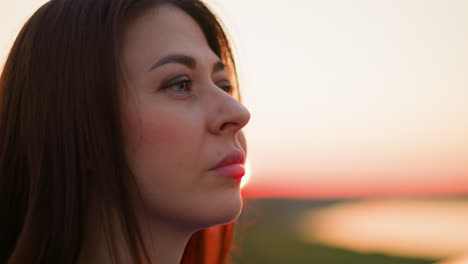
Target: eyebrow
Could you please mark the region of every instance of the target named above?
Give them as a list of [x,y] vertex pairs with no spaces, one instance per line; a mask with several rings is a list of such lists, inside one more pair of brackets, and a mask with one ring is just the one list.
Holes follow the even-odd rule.
[[[172,54],[162,58],[152,65],[148,71],[151,71],[155,69],[164,65],[172,63],[176,63],[184,65],[191,69],[195,69],[197,64],[195,59],[192,57],[186,55],[178,54]],[[214,64],[213,69],[213,73],[215,72],[222,71],[225,69],[225,65],[222,61],[218,61]]]

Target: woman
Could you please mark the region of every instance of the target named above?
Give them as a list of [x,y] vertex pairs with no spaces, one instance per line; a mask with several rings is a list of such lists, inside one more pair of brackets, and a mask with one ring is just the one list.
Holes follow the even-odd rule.
[[226,263],[233,230],[233,222],[239,214],[242,206],[239,185],[244,169],[246,145],[241,130],[248,122],[250,114],[241,104],[235,76],[235,66],[227,38],[215,16],[198,0],[51,0],[38,10],[26,23],[15,42],[4,67],[0,81],[0,208],[4,214],[0,221],[0,262],[9,264],[40,263]]

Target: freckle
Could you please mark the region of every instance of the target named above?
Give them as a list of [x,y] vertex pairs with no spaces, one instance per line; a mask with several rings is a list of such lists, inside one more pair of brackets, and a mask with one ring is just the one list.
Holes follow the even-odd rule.
[[223,154],[221,152],[217,152],[217,156],[221,156]]

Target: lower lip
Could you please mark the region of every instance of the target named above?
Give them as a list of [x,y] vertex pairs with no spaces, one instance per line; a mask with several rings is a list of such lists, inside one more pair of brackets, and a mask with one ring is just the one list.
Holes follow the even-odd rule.
[[222,176],[229,177],[237,179],[243,178],[241,177],[244,176],[245,172],[245,168],[243,164],[233,164],[231,165],[225,166],[217,168],[213,170],[214,173]]

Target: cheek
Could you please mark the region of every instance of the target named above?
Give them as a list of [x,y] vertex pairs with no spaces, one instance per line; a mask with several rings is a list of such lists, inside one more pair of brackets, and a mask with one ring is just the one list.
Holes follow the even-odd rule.
[[169,198],[179,192],[181,188],[192,185],[197,176],[197,171],[201,170],[199,164],[199,152],[203,145],[203,131],[201,126],[203,122],[195,116],[180,115],[177,111],[165,111],[161,109],[150,108],[146,111],[140,109],[139,113],[131,112],[126,114],[124,123],[125,151],[128,164],[141,194],[147,205],[158,211],[162,211]]
[[203,135],[200,119],[193,116],[184,116],[176,112],[158,111],[151,111],[150,113],[140,112],[140,114],[127,117],[125,132],[127,151],[127,156],[131,169],[138,178],[157,180],[159,178],[166,179],[169,175],[165,175],[176,173],[188,166],[193,165],[198,152],[201,148]]

